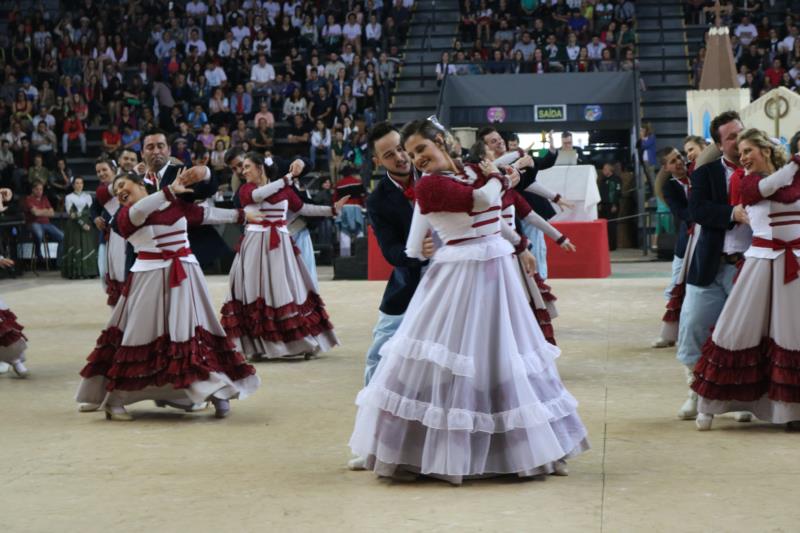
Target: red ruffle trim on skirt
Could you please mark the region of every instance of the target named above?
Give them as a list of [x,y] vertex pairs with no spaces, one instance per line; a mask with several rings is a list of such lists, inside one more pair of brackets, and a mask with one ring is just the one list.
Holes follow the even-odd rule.
[[553,295],[551,291],[551,286],[547,285],[538,273],[534,275],[534,279],[545,302],[553,302],[558,299]]
[[104,330],[98,339],[95,348],[88,358],[88,363],[80,373],[83,378],[102,376],[108,379],[107,390],[139,390],[152,386],[158,387],[170,385],[177,389],[187,388],[195,382],[208,380],[210,372],[224,373],[234,382],[255,374],[255,368],[248,364],[227,338],[215,335],[197,325],[193,338],[183,342],[172,342],[166,334],[147,344],[138,346],[122,346],[123,331],[115,327]]
[[766,394],[771,400],[795,403],[800,402],[800,350],[789,350],[778,345],[771,339],[764,339],[760,345],[740,350],[727,350],[717,345],[709,338],[703,348],[703,353],[694,370],[695,380],[691,388],[705,398],[715,400],[755,401]]
[[547,309],[541,309],[533,308],[534,315],[546,340],[553,345],[557,345],[554,335],[554,329],[551,322],[551,317]]
[[231,300],[223,305],[221,322],[229,338],[237,338],[245,336],[264,339],[271,342],[288,342],[300,340],[306,337],[319,335],[324,332],[333,330],[333,326],[325,309],[321,298],[315,293],[309,292],[306,302],[299,304],[293,302],[276,308],[267,305],[265,299],[259,298],[248,305],[236,300]]
[[116,305],[121,295],[122,295],[125,284],[125,282],[120,281],[112,280],[108,274],[106,274],[106,284],[107,304],[112,307]]
[[9,346],[17,342],[21,339],[28,340],[22,332],[23,326],[18,323],[16,315],[9,309],[0,310],[0,346],[4,347]]
[[685,283],[681,283],[676,285],[675,285],[670,293],[670,298],[666,306],[666,311],[662,319],[663,322],[672,323],[679,321],[682,305],[685,295]]

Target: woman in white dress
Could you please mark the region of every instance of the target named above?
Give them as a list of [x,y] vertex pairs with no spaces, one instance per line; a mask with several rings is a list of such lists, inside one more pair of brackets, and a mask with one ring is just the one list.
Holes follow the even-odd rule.
[[134,246],[137,256],[126,285],[108,323],[81,373],[83,379],[77,392],[77,401],[92,406],[99,405],[104,408],[108,419],[127,421],[133,419],[124,406],[145,400],[154,400],[186,408],[194,404],[212,401],[219,419],[228,415],[230,399],[243,398],[257,389],[260,382],[254,370],[228,340],[217,318],[202,271],[189,246],[187,228],[192,224],[243,223],[245,216],[243,210],[228,210],[198,205],[182,200],[174,195],[190,192],[186,187],[201,180],[207,171],[206,167],[193,167],[179,175],[173,184],[148,196],[141,177],[133,173],[116,176],[113,187],[121,206],[115,218],[116,230]]
[[247,224],[241,245],[230,272],[230,291],[222,310],[222,323],[229,337],[246,356],[254,360],[278,358],[303,355],[308,358],[312,355],[330,350],[339,343],[321,298],[316,291],[316,286],[300,256],[300,251],[291,239],[287,225],[288,212],[303,216],[334,216],[347,197],[332,207],[305,204],[289,185],[290,176],[280,177],[269,182],[262,154],[251,152],[245,156],[242,173],[247,182],[238,189],[240,204],[248,214],[260,215],[265,218],[260,222]]
[[[798,257],[800,253],[800,154],[789,162],[781,147],[775,144],[761,130],[749,129],[739,135],[740,158],[745,174],[741,181],[741,203],[745,205],[753,232],[752,246],[745,252],[745,261],[717,322],[713,334],[704,345],[702,355],[695,367],[692,388],[698,395],[696,426],[700,430],[710,430],[714,415],[739,411],[751,412],[759,419],[774,423],[800,424],[800,283]],[[731,190],[737,189],[733,174]]]
[[577,402],[562,385],[555,363],[560,349],[547,342],[532,315],[511,252],[521,254],[527,273],[535,271],[535,261],[527,248],[527,240],[501,221],[501,193],[510,183],[491,162],[469,168],[479,175],[472,186],[461,182],[467,177],[450,156],[449,134],[431,120],[410,122],[403,130],[404,145],[416,167],[425,175],[416,183],[416,205],[407,248],[407,256],[422,259],[422,243],[429,230],[435,230],[445,245],[438,250],[412,299],[398,332],[381,348],[382,359],[372,380],[357,396],[358,411],[349,447],[378,475],[404,479],[421,473],[459,484],[464,478],[506,474],[529,476],[552,473],[566,474],[566,459],[589,448],[586,431],[577,414]]

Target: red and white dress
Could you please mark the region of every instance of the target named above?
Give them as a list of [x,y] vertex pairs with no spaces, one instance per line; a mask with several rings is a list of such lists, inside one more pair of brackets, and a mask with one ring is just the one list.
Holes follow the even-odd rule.
[[235,349],[219,322],[201,269],[189,246],[187,229],[190,225],[243,222],[244,211],[219,209],[185,202],[175,198],[166,187],[129,207],[122,207],[116,215],[116,223],[121,235],[134,245],[137,257],[120,298],[86,365],[81,372],[82,380],[77,395],[77,402],[117,406],[148,400],[163,400],[190,404],[208,401],[212,397],[225,400],[245,397],[257,389],[260,383],[255,371]]
[[22,331],[25,328],[17,322],[17,317],[1,299],[0,301],[0,362],[11,364],[25,361],[25,351],[27,348],[26,338]]
[[304,216],[333,216],[333,207],[304,204],[292,188],[284,185],[284,179],[260,187],[250,183],[242,185],[238,192],[241,204],[247,213],[258,213],[265,217],[264,222],[247,224],[241,246],[230,272],[230,292],[222,310],[222,323],[228,336],[247,357],[268,359],[329,351],[339,343],[321,298],[316,292],[315,285],[292,240],[287,227],[287,215],[289,211]]
[[416,184],[417,202],[407,245],[407,256],[422,259],[422,242],[429,231],[434,229],[445,244],[436,251],[397,332],[380,350],[382,358],[372,380],[357,396],[358,411],[350,444],[353,453],[366,458],[366,466],[380,475],[391,476],[399,469],[430,475],[458,484],[466,477],[499,474],[536,475],[556,471],[558,461],[587,450],[586,430],[576,412],[577,402],[562,384],[554,361],[561,351],[545,339],[530,310],[512,253],[523,251],[528,243],[501,220],[501,180],[491,179],[479,189],[458,181],[465,176],[425,175]]
[[778,423],[800,420],[800,301],[800,284],[798,260],[800,253],[800,164],[794,161],[765,180],[771,180],[780,173],[789,172],[792,183],[763,198],[759,183],[763,178],[752,173],[742,180],[742,200],[746,207],[753,233],[752,245],[745,253],[745,262],[716,324],[713,334],[703,347],[703,353],[694,370],[695,380],[692,387],[699,395],[698,412],[706,414],[719,414],[735,411],[749,411],[762,420]]
[[[126,240],[109,225],[104,233],[104,238],[106,242],[106,268],[105,285],[107,296],[107,302],[109,306],[115,306],[121,294],[126,279]],[[113,218],[120,207],[118,199],[110,193],[108,184],[104,183],[99,185],[96,191],[96,199]]]
[[[558,315],[555,303],[556,298],[552,293],[549,286],[544,281],[537,272],[533,278],[527,275],[518,256],[517,264],[523,286],[538,323],[546,339],[552,344],[556,344],[552,322]],[[516,190],[512,189],[505,192],[502,202],[502,218],[513,230],[515,226],[515,217],[518,216],[541,231],[560,245],[567,240],[565,236],[540,216],[534,212],[527,201]]]

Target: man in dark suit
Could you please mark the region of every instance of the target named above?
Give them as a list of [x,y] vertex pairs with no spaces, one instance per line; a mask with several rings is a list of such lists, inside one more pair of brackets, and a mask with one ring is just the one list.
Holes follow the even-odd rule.
[[[693,368],[700,356],[702,348],[723,307],[732,287],[738,263],[743,260],[743,252],[750,246],[752,235],[747,214],[742,205],[731,205],[729,194],[731,177],[739,166],[738,135],[744,128],[737,112],[729,111],[718,115],[711,123],[710,130],[716,146],[722,153],[722,157],[697,168],[691,176],[691,192],[689,196],[689,210],[691,218],[701,227],[700,232],[687,277],[687,287],[680,318],[677,359],[687,368],[687,375],[691,381]],[[689,396],[677,415],[684,420],[697,417],[697,396],[690,391]],[[749,417],[739,417],[743,420]]]
[[[381,165],[387,172],[366,200],[368,217],[384,258],[394,267],[381,302],[378,321],[373,331],[373,341],[366,356],[365,383],[369,383],[380,361],[380,349],[397,331],[421,278],[423,269],[428,263],[407,257],[405,250],[413,214],[415,173],[411,162],[402,145],[399,132],[386,121],[375,125],[370,132],[368,140],[376,167]],[[357,457],[348,462],[349,469],[364,470],[365,458]],[[429,258],[435,249],[431,237],[425,239],[423,254]]]
[[[196,166],[189,169],[182,165],[172,164],[170,158],[170,149],[165,132],[158,130],[151,130],[145,134],[142,145],[142,156],[145,167],[144,179],[146,184],[151,191],[158,190],[173,183],[181,171],[200,172],[205,169],[205,179],[191,187],[194,192],[181,195],[182,199],[193,202],[206,200],[212,197],[218,191],[218,181],[207,166]],[[221,260],[223,265],[233,258],[233,253],[217,231],[211,226],[190,227],[188,234],[191,248],[202,268],[212,265],[217,260]]]
[[[379,123],[370,131],[369,140],[376,166],[382,166],[387,173],[379,182],[367,199],[367,214],[383,256],[394,268],[384,293],[380,308],[379,319],[373,333],[373,343],[368,351],[364,382],[369,383],[380,359],[379,351],[382,346],[396,331],[420,280],[424,263],[408,257],[405,251],[413,214],[415,173],[409,158],[402,146],[399,132],[388,123]],[[426,239],[426,246],[429,252],[433,252],[432,239]]]
[[[557,151],[550,149],[544,157],[534,158],[527,154],[519,158],[512,166],[520,172],[520,182],[515,188],[520,191],[533,210],[545,220],[552,218],[556,213],[550,202],[554,202],[563,209],[570,209],[575,206],[557,194],[536,182],[536,178],[539,171],[552,167],[555,163],[557,156]],[[539,229],[523,221],[521,227],[531,243],[531,250],[536,260],[540,275],[543,279],[547,278],[546,246],[543,233]],[[477,138],[482,140],[487,146],[493,150],[495,156],[499,158],[507,153],[507,143],[494,127],[488,126],[478,131]]]
[[[676,148],[670,146],[662,149],[658,152],[658,159],[661,169],[657,178],[655,188],[658,195],[668,206],[677,224],[677,236],[673,256],[671,281],[665,292],[665,298],[669,300],[677,283],[684,260],[689,238],[689,232],[693,225],[693,220],[689,211],[688,196],[690,185],[688,172],[684,158]],[[674,346],[677,336],[677,323],[669,323],[675,326],[662,331],[662,336],[655,340],[652,345],[653,349]]]

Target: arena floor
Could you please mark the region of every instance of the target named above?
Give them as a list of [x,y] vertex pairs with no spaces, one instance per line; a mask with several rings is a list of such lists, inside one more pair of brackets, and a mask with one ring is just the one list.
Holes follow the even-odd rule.
[[[353,398],[361,386],[364,357],[384,283],[323,281],[321,290],[344,346],[315,360],[258,363],[264,387],[248,401],[234,402],[230,418],[216,421],[209,411],[193,414],[157,409],[149,402],[132,407],[133,423],[107,422],[101,413],[79,414],[73,399],[79,370],[108,314],[97,281],[67,282],[53,276],[2,281],[2,297],[24,323],[29,340],[29,380],[0,375],[0,532],[157,532],[430,531],[785,532],[798,530],[797,486],[800,473],[800,434],[757,422],[742,425],[729,418],[716,419],[713,431],[702,434],[674,416],[685,396],[685,384],[672,350],[649,350],[663,311],[662,289],[667,281],[668,263],[646,264],[614,264],[615,276],[605,280],[552,280],[561,315],[556,321],[556,333],[563,351],[559,366],[564,382],[580,402],[580,413],[589,430],[593,450],[570,462],[570,477],[533,481],[501,479],[468,482],[457,488],[436,480],[404,484],[378,480],[372,473],[347,471],[348,441],[354,414]],[[227,289],[224,276],[208,279],[216,302],[221,303]]]

